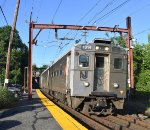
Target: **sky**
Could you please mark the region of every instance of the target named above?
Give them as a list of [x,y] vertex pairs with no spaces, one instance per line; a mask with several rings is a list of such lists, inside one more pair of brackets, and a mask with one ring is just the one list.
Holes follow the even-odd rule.
[[[132,21],[132,32],[133,38],[137,40],[137,43],[141,43],[148,44],[148,33],[150,33],[150,14],[149,16],[150,8],[150,0],[20,0],[20,5],[18,17],[16,27],[23,42],[28,46],[29,36],[29,18],[32,11],[32,21],[38,24],[54,24],[77,25],[90,26],[109,27],[113,27],[118,24],[120,28],[126,28],[126,17],[130,16]],[[58,38],[68,37],[74,40],[56,40],[54,30],[45,29],[47,30],[43,30],[37,38],[37,46],[33,45],[33,64],[35,64],[39,67],[43,65],[49,65],[59,57],[63,55],[66,51],[73,47],[76,40],[81,41],[78,43],[85,43],[85,35],[83,37],[84,31],[68,30],[58,30]],[[0,0],[0,4],[2,8],[8,23],[11,26],[13,22],[14,13],[16,6],[16,0]],[[108,33],[109,37],[113,37],[118,36],[118,33],[103,32],[91,31],[87,31],[86,36],[86,41],[89,42],[96,38],[108,38],[105,33]],[[6,22],[1,11],[0,14],[0,26],[7,26]],[[37,34],[38,30],[34,30],[33,34],[34,36]]]

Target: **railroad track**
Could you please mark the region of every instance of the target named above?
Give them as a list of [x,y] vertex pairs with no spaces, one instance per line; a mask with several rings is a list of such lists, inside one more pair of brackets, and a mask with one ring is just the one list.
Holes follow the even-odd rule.
[[85,126],[89,129],[92,130],[92,129],[95,130],[150,130],[150,124],[144,121],[145,120],[141,120],[131,117],[133,116],[126,116],[121,115],[113,116],[99,117],[95,115],[92,115],[80,113],[68,107],[59,101],[55,99],[49,95],[45,93],[42,91],[45,96],[47,97],[64,110]]

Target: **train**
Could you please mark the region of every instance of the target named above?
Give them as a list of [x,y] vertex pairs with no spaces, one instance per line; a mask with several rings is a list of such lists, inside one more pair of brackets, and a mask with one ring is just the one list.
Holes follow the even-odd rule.
[[92,42],[84,44],[77,44],[66,53],[60,58],[45,70],[42,73],[40,77],[40,86],[43,92],[48,94],[66,105],[71,108],[83,113],[94,114],[99,115],[103,114],[104,115],[112,114],[116,110],[123,109],[124,101],[126,97],[127,81],[127,49],[123,48],[116,44],[112,44],[111,39],[105,39],[95,38]]

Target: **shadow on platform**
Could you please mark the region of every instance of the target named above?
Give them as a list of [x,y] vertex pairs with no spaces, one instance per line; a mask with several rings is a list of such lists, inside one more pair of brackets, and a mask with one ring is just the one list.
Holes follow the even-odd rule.
[[43,107],[43,105],[40,99],[41,98],[36,97],[38,96],[32,98],[30,101],[28,98],[28,94],[24,94],[16,106],[12,108],[10,108],[7,110],[5,110],[0,118],[2,119],[3,118],[12,116],[16,114],[21,113],[28,111],[34,111],[35,109]]
[[[0,128],[0,130],[6,130],[12,128],[21,124],[23,124],[19,121],[15,120],[5,120],[7,121],[3,121],[1,124],[3,127]],[[9,124],[9,125],[8,126],[8,124]]]

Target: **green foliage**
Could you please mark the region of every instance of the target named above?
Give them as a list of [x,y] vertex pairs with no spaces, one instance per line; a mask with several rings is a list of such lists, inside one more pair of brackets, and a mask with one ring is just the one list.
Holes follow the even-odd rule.
[[35,65],[37,64],[33,64],[32,66],[32,70],[35,71],[39,68]]
[[142,69],[145,70],[150,70],[150,43],[148,44],[146,44],[143,49],[143,60]]
[[148,43],[150,43],[150,32],[148,35]]
[[140,72],[141,73],[143,61],[143,55],[144,45],[139,44],[135,44],[137,45],[134,45],[133,54],[133,58],[134,68],[134,72],[135,86],[136,86],[137,81],[138,83],[139,77]]
[[12,106],[16,103],[17,99],[13,96],[15,95],[9,91],[7,90],[9,89],[0,86],[0,108],[7,108]]
[[150,70],[145,70],[140,73],[136,88],[137,88],[138,91],[146,92],[150,92]]
[[[136,70],[137,73],[134,74],[139,77],[137,77],[137,81],[136,88],[138,91],[150,92],[150,43],[148,44],[146,44],[140,47],[143,48],[137,51],[139,56],[135,56],[136,59],[137,57],[141,60],[136,61],[136,64],[138,64],[139,68],[137,69]],[[138,75],[136,74],[138,73]]]
[[[23,79],[24,67],[26,67],[28,63],[28,47],[24,44],[23,44],[21,39],[19,35],[19,33],[15,28],[14,34],[14,38],[12,44],[11,60],[10,65],[10,78],[12,83],[16,83],[21,84],[23,83]],[[5,27],[0,27],[0,80],[4,82],[5,71],[6,63],[6,59],[8,47],[9,40],[11,29],[11,27],[9,26],[3,26]]]
[[117,44],[122,47],[124,48],[128,48],[126,46],[126,42],[125,44],[124,38],[123,40],[121,36],[117,36],[119,37],[112,37],[111,40],[112,44]]

